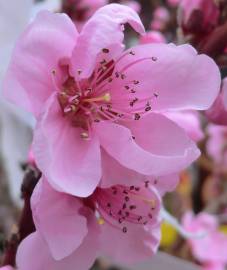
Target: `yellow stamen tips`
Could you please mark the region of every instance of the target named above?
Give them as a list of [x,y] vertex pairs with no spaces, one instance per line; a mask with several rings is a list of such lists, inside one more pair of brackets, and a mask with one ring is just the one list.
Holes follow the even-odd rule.
[[101,225],[105,224],[105,220],[104,219],[100,217],[99,219],[98,217],[98,224]]
[[89,136],[87,132],[82,132],[81,134],[81,138],[85,140],[89,139]]
[[88,102],[93,102],[102,101],[109,102],[111,99],[111,97],[109,93],[104,94],[103,96],[95,98],[84,99],[83,101]]
[[111,96],[110,93],[106,93],[103,97],[103,100],[107,102],[109,102],[111,100]]

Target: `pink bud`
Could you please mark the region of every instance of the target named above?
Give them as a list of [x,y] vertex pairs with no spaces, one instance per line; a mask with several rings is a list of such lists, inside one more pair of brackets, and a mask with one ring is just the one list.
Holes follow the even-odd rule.
[[215,3],[214,0],[182,0],[180,3],[179,18],[178,16],[180,26],[181,26],[185,33],[207,33],[209,32],[217,25],[219,17],[219,12],[220,14],[218,7]]

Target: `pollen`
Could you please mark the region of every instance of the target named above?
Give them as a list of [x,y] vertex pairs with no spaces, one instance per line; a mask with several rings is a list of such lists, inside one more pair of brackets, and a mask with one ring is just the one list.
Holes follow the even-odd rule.
[[105,220],[104,219],[100,217],[99,219],[98,217],[98,224],[101,225],[105,224]]
[[111,98],[111,97],[110,93],[106,93],[102,96],[93,98],[84,99],[83,101],[88,102],[96,102],[101,101],[110,102]]
[[110,102],[111,101],[111,97],[110,93],[106,93],[103,97],[103,100],[107,102]]

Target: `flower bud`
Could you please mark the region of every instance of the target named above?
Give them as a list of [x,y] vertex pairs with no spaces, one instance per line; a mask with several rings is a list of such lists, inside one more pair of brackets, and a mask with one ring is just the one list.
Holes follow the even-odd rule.
[[218,22],[220,12],[218,7],[214,0],[182,0],[180,3],[178,20],[179,24],[182,28],[185,34],[196,34],[201,33],[205,34],[208,33],[214,29]]

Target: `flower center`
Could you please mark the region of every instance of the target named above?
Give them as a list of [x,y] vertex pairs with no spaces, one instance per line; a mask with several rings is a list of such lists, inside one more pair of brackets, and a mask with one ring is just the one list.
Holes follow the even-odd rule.
[[[153,98],[157,98],[158,94],[153,92],[150,97],[140,99],[136,94],[140,84],[139,80],[134,79],[128,81],[127,74],[130,68],[147,60],[156,62],[157,58],[153,57],[139,58],[134,60],[130,58],[128,62],[124,65],[117,65],[127,56],[134,57],[135,53],[132,51],[128,51],[123,54],[116,60],[108,60],[104,57],[109,53],[109,49],[103,48],[101,56],[101,61],[98,60],[94,71],[90,78],[86,79],[79,78],[82,73],[82,70],[77,70],[77,80],[69,74],[68,67],[64,66],[66,78],[59,90],[57,86],[55,78],[53,78],[58,94],[58,100],[64,117],[69,118],[73,126],[81,127],[84,131],[81,137],[85,139],[89,139],[93,121],[94,122],[99,122],[103,120],[113,121],[111,122],[124,121],[139,120],[142,114],[143,115],[151,110],[151,102]],[[117,71],[116,66],[120,66]],[[55,70],[52,75],[56,75]]]
[[151,189],[149,187],[147,181],[143,187],[134,187],[136,186],[127,187],[119,185],[109,188],[105,189],[97,188],[94,195],[93,199],[96,205],[96,208],[100,216],[98,220],[100,225],[101,225],[107,222],[113,226],[120,228],[125,234],[128,230],[129,224],[135,224],[144,226],[149,223],[152,224],[156,224],[156,219],[160,209],[159,199],[156,193]]

